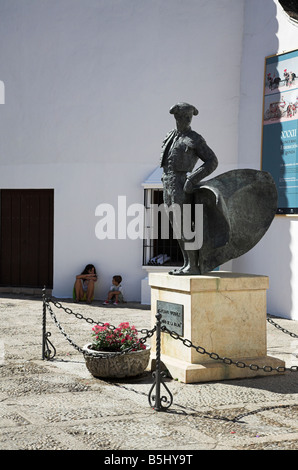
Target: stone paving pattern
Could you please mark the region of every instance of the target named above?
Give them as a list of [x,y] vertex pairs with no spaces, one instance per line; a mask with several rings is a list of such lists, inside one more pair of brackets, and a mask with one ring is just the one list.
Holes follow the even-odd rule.
[[[42,298],[23,295],[1,294],[0,301],[0,449],[5,450],[157,450],[186,452],[192,450],[298,450],[298,372],[286,372],[285,374],[247,379],[198,384],[183,384],[169,378],[165,380],[173,396],[173,404],[167,412],[157,412],[148,405],[148,394],[153,381],[151,371],[146,371],[138,378],[113,381],[96,379],[87,371],[82,354],[70,345],[47,313],[47,331],[51,332],[50,339],[56,347],[57,354],[53,361],[42,361]],[[73,303],[69,300],[61,300],[62,305],[97,321],[108,321],[117,326],[122,321],[128,321],[138,328],[151,328],[150,307],[131,302],[120,306],[103,306],[99,300],[90,305]],[[298,339],[285,334],[268,323],[268,354],[285,360],[287,367],[298,365]],[[72,340],[81,347],[89,341],[92,326],[85,321],[54,308],[59,321]],[[298,335],[298,322],[274,317],[277,323]]]

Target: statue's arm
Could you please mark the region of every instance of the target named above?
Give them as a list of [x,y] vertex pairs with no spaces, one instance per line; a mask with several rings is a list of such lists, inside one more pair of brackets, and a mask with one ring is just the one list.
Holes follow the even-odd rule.
[[218,160],[212,149],[208,146],[203,138],[201,138],[199,143],[197,147],[197,153],[199,157],[204,163],[200,167],[190,174],[188,176],[184,186],[184,191],[187,193],[191,193],[194,191],[194,187],[203,179],[210,175],[217,168],[218,164]]

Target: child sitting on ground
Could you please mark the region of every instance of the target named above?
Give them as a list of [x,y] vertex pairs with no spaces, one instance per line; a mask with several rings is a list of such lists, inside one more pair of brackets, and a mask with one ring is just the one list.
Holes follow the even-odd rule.
[[122,279],[123,278],[119,275],[114,275],[112,279],[112,285],[108,293],[107,300],[105,300],[104,304],[108,304],[112,302],[115,304],[113,305],[118,305],[119,303],[124,301],[123,298],[123,289],[121,285]]

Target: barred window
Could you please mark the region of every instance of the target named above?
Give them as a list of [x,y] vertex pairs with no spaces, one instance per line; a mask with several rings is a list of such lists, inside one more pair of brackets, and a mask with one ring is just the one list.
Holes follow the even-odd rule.
[[[177,239],[173,238],[173,232],[170,222],[169,225],[169,237],[167,238],[161,237],[161,215],[159,212],[158,217],[154,217],[154,211],[153,207],[159,207],[163,205],[163,192],[162,188],[144,188],[144,200],[145,214],[144,221],[145,225],[144,230],[145,235],[143,242],[143,265],[146,266],[152,265],[169,266],[183,266],[183,256],[180,248]],[[154,232],[156,234],[154,239],[152,236]],[[154,226],[157,221],[158,227]]]

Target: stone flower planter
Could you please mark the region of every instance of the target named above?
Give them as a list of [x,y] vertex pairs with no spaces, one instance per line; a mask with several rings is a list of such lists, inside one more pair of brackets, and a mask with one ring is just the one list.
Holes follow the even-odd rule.
[[[103,351],[103,354],[111,357],[98,357],[85,354],[84,356],[87,368],[94,377],[105,378],[116,378],[133,377],[142,374],[148,365],[150,356],[150,347],[146,345],[146,349],[136,351],[132,351],[128,353],[115,355],[115,353]],[[83,350],[92,353],[100,352],[90,349],[90,344],[83,346]]]

